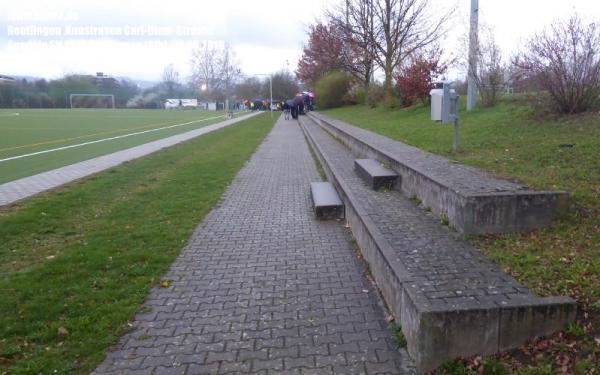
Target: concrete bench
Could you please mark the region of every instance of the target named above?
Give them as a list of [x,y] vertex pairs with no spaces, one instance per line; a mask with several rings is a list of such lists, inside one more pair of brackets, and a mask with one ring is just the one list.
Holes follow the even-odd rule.
[[393,171],[383,166],[375,160],[371,159],[355,159],[355,170],[359,176],[365,180],[375,191],[383,187],[386,188],[391,189],[398,178],[398,175]]
[[344,209],[343,203],[332,184],[328,182],[311,182],[311,194],[316,217],[320,219],[335,219],[343,217]]

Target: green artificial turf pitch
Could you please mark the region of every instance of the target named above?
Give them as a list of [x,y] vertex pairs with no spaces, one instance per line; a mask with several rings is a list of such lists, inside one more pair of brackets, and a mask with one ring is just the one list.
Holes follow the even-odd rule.
[[[128,109],[1,109],[0,114],[0,183],[6,182],[124,149],[191,130],[224,120],[222,112],[204,112],[192,110],[150,110]],[[204,119],[204,120],[185,125],[67,149],[12,160],[2,161],[7,158],[124,135]]]

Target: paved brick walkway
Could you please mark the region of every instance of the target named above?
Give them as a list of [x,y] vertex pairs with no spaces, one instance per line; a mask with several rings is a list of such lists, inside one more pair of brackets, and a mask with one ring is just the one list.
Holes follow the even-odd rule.
[[160,150],[222,128],[249,118],[257,113],[243,116],[233,119],[220,122],[197,129],[116,152],[91,159],[6,183],[0,185],[0,206],[7,205],[43,192],[116,166],[128,161],[153,153]]
[[310,207],[309,183],[320,179],[302,134],[296,122],[280,120],[249,162],[240,172],[224,196],[222,203],[205,218],[165,278],[171,280],[171,287],[153,289],[146,302],[144,313],[136,314],[133,330],[121,338],[117,350],[110,352],[95,373],[192,374],[239,373],[268,374],[370,374],[379,373],[400,374],[413,372],[405,353],[396,350],[377,296],[363,276],[363,270],[352,248],[351,237],[339,222],[316,222]]

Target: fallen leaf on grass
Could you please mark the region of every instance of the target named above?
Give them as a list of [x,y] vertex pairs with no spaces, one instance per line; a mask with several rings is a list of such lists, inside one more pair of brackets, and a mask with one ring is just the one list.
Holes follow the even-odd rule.
[[8,366],[11,362],[8,358],[2,357],[0,357],[0,365],[4,365]]
[[69,335],[69,334],[68,330],[64,327],[63,328],[62,326],[58,328],[57,333],[59,337],[65,337]]
[[[556,356],[555,359],[556,364],[562,368],[568,368],[568,365],[570,361],[570,358],[565,354],[560,354]],[[562,371],[565,372],[567,371]]]

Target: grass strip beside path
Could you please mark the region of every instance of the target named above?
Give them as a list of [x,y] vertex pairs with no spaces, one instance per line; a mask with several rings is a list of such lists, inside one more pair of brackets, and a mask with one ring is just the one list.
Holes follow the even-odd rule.
[[218,201],[225,189],[271,128],[274,121],[264,114],[135,161],[0,211],[0,374],[43,373],[88,373],[103,358],[104,352],[127,328],[127,322],[139,308],[150,288],[157,283],[185,244],[195,227]]

